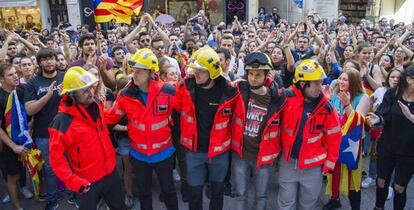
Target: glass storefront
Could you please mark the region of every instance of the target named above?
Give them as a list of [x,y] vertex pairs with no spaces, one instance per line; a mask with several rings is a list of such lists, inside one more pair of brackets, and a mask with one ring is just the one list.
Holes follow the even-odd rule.
[[200,10],[204,8],[206,16],[209,17],[212,24],[217,24],[222,21],[224,21],[224,7],[225,1],[219,0],[149,0],[147,1],[149,12],[155,16],[159,13],[165,14],[167,13],[171,15],[176,21],[184,24],[188,19],[197,14]]
[[[39,29],[41,28],[41,21],[39,4],[39,0],[29,1],[25,1],[25,3],[21,4],[23,1],[17,1],[17,4],[10,1],[6,1],[2,0],[0,3],[0,27],[10,29],[15,28],[16,25],[23,25],[24,29],[29,29],[35,27]],[[24,5],[31,5],[29,6],[22,6]]]

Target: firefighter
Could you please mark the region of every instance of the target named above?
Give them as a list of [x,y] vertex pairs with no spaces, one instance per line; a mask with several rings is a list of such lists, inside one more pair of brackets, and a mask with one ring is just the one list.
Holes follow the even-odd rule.
[[[239,144],[233,143],[233,150],[238,154],[233,154],[232,165],[233,170],[232,172],[235,190],[236,202],[236,210],[248,209],[247,197],[248,185],[251,175],[253,173],[255,194],[254,203],[254,209],[259,210],[265,210],[267,201],[267,192],[269,180],[274,168],[274,163],[278,156],[281,150],[280,141],[280,115],[285,105],[285,97],[278,90],[277,83],[273,82],[269,87],[264,86],[268,72],[273,69],[270,58],[265,53],[259,52],[253,52],[246,56],[245,61],[247,76],[247,81],[240,81],[238,85],[243,101],[243,109],[245,113],[245,117],[243,117],[244,130],[241,137],[233,140],[242,140]],[[238,147],[234,146],[241,145]]]
[[219,57],[215,51],[208,47],[204,47],[195,52],[192,56],[187,70],[195,76],[187,78],[180,83],[178,94],[180,103],[180,120],[181,144],[187,148],[186,157],[189,191],[189,210],[198,210],[202,209],[203,187],[207,180],[210,184],[211,190],[210,209],[223,209],[223,195],[224,181],[229,165],[229,151],[233,139],[243,132],[242,119],[244,116],[242,108],[242,102],[239,91],[230,84],[221,74],[222,70],[220,66]]
[[81,67],[72,67],[66,73],[63,80],[62,99],[59,106],[59,111],[52,122],[49,128],[50,140],[50,162],[53,170],[59,179],[71,190],[80,193],[79,202],[81,210],[86,210],[95,209],[99,201],[102,197],[111,209],[122,210],[126,209],[122,197],[121,181],[119,176],[115,169],[116,161],[115,150],[111,142],[108,130],[104,120],[102,118],[103,102],[96,97],[96,86],[98,79]]
[[126,128],[131,141],[130,160],[136,179],[141,209],[153,209],[152,204],[152,175],[154,170],[157,175],[166,207],[170,210],[178,209],[178,202],[172,173],[173,169],[173,161],[175,149],[172,140],[172,128],[173,124],[171,116],[174,108],[178,107],[176,100],[176,91],[175,86],[162,82],[157,74],[159,70],[157,57],[150,49],[144,48],[139,50],[128,60],[128,64],[132,71],[132,78],[125,88],[120,90],[113,107],[109,110],[105,110],[105,118],[109,124],[117,124],[125,115],[128,119],[128,123]]
[[322,84],[326,76],[321,66],[313,60],[308,59],[302,61],[296,68],[293,81],[294,83],[286,93],[287,101],[286,106],[282,114],[281,127],[281,137],[283,157],[280,158],[279,171],[279,181],[280,187],[278,198],[278,205],[280,210],[296,209],[307,210],[314,209],[313,207],[317,201],[322,185],[323,175],[333,172],[338,156],[341,137],[341,129],[336,111],[322,92]]

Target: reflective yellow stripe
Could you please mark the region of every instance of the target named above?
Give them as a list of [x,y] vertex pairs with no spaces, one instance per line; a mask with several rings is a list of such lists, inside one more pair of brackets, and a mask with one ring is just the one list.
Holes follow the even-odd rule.
[[281,126],[281,127],[289,136],[293,136],[293,131],[288,128],[284,126]]
[[325,162],[325,165],[330,168],[333,169],[334,169],[335,165],[335,163],[331,161],[330,162],[329,160]]
[[186,114],[188,113],[184,112],[181,112],[181,114],[185,120],[189,123],[193,123],[193,119],[194,121],[193,117],[192,117]]
[[235,119],[236,124],[242,127],[243,125],[242,119],[238,118]]
[[159,143],[156,143],[152,145],[152,148],[155,149],[161,148],[163,146],[167,144],[168,144],[171,139],[171,136],[169,137],[165,140]]
[[115,113],[118,115],[124,115],[124,112],[120,109],[117,108],[117,106],[115,106]]
[[271,138],[275,138],[279,135],[279,131],[275,132],[270,132],[266,134],[265,133],[264,139],[265,141],[271,139]]
[[341,127],[339,126],[337,126],[331,129],[327,130],[327,134],[330,135],[341,131]]
[[215,152],[222,151],[228,146],[230,145],[231,141],[231,139],[229,139],[224,142],[223,143],[223,144],[219,146],[215,146],[213,151]]
[[152,124],[151,129],[153,131],[157,130],[164,127],[168,125],[168,119],[165,120],[158,123]]
[[305,159],[304,162],[305,165],[314,163],[322,160],[326,158],[327,157],[327,153],[324,153],[314,158],[309,159]]
[[181,137],[181,142],[183,142],[185,144],[192,146],[193,145],[193,141],[190,139],[189,138]]
[[132,126],[138,129],[138,130],[145,131],[145,125],[140,123],[134,122],[136,121],[131,121]]
[[232,146],[238,148],[240,148],[241,144],[239,141],[232,140]]
[[310,144],[315,142],[322,138],[323,134],[321,132],[318,136],[310,138],[307,140],[307,143]]
[[215,129],[218,130],[220,130],[228,127],[228,125],[229,121],[224,121],[226,122],[219,123],[215,125]]
[[137,144],[137,148],[147,150],[147,145],[145,144]]
[[275,159],[278,155],[280,153],[274,153],[274,154],[263,156],[261,159],[262,162],[266,162],[270,160]]

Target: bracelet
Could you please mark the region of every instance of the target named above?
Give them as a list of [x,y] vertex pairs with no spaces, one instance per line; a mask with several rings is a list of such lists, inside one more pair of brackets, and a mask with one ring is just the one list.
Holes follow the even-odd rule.
[[346,105],[344,107],[345,110],[350,104],[350,103]]

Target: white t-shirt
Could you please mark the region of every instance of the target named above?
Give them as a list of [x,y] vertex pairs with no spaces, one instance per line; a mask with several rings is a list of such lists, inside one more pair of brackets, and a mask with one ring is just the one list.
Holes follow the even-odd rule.
[[383,98],[385,94],[388,89],[385,87],[381,87],[375,90],[375,92],[369,97],[373,97],[375,100],[373,104],[373,106],[374,110],[378,110],[377,109],[382,102],[383,100]]
[[228,72],[233,71],[233,66],[238,64],[237,73],[235,73],[236,78],[242,78],[240,77],[244,76],[245,72],[244,67],[244,63],[239,59],[238,58],[238,63],[236,64],[236,60],[237,58],[233,56],[231,56],[231,60],[228,66]]

